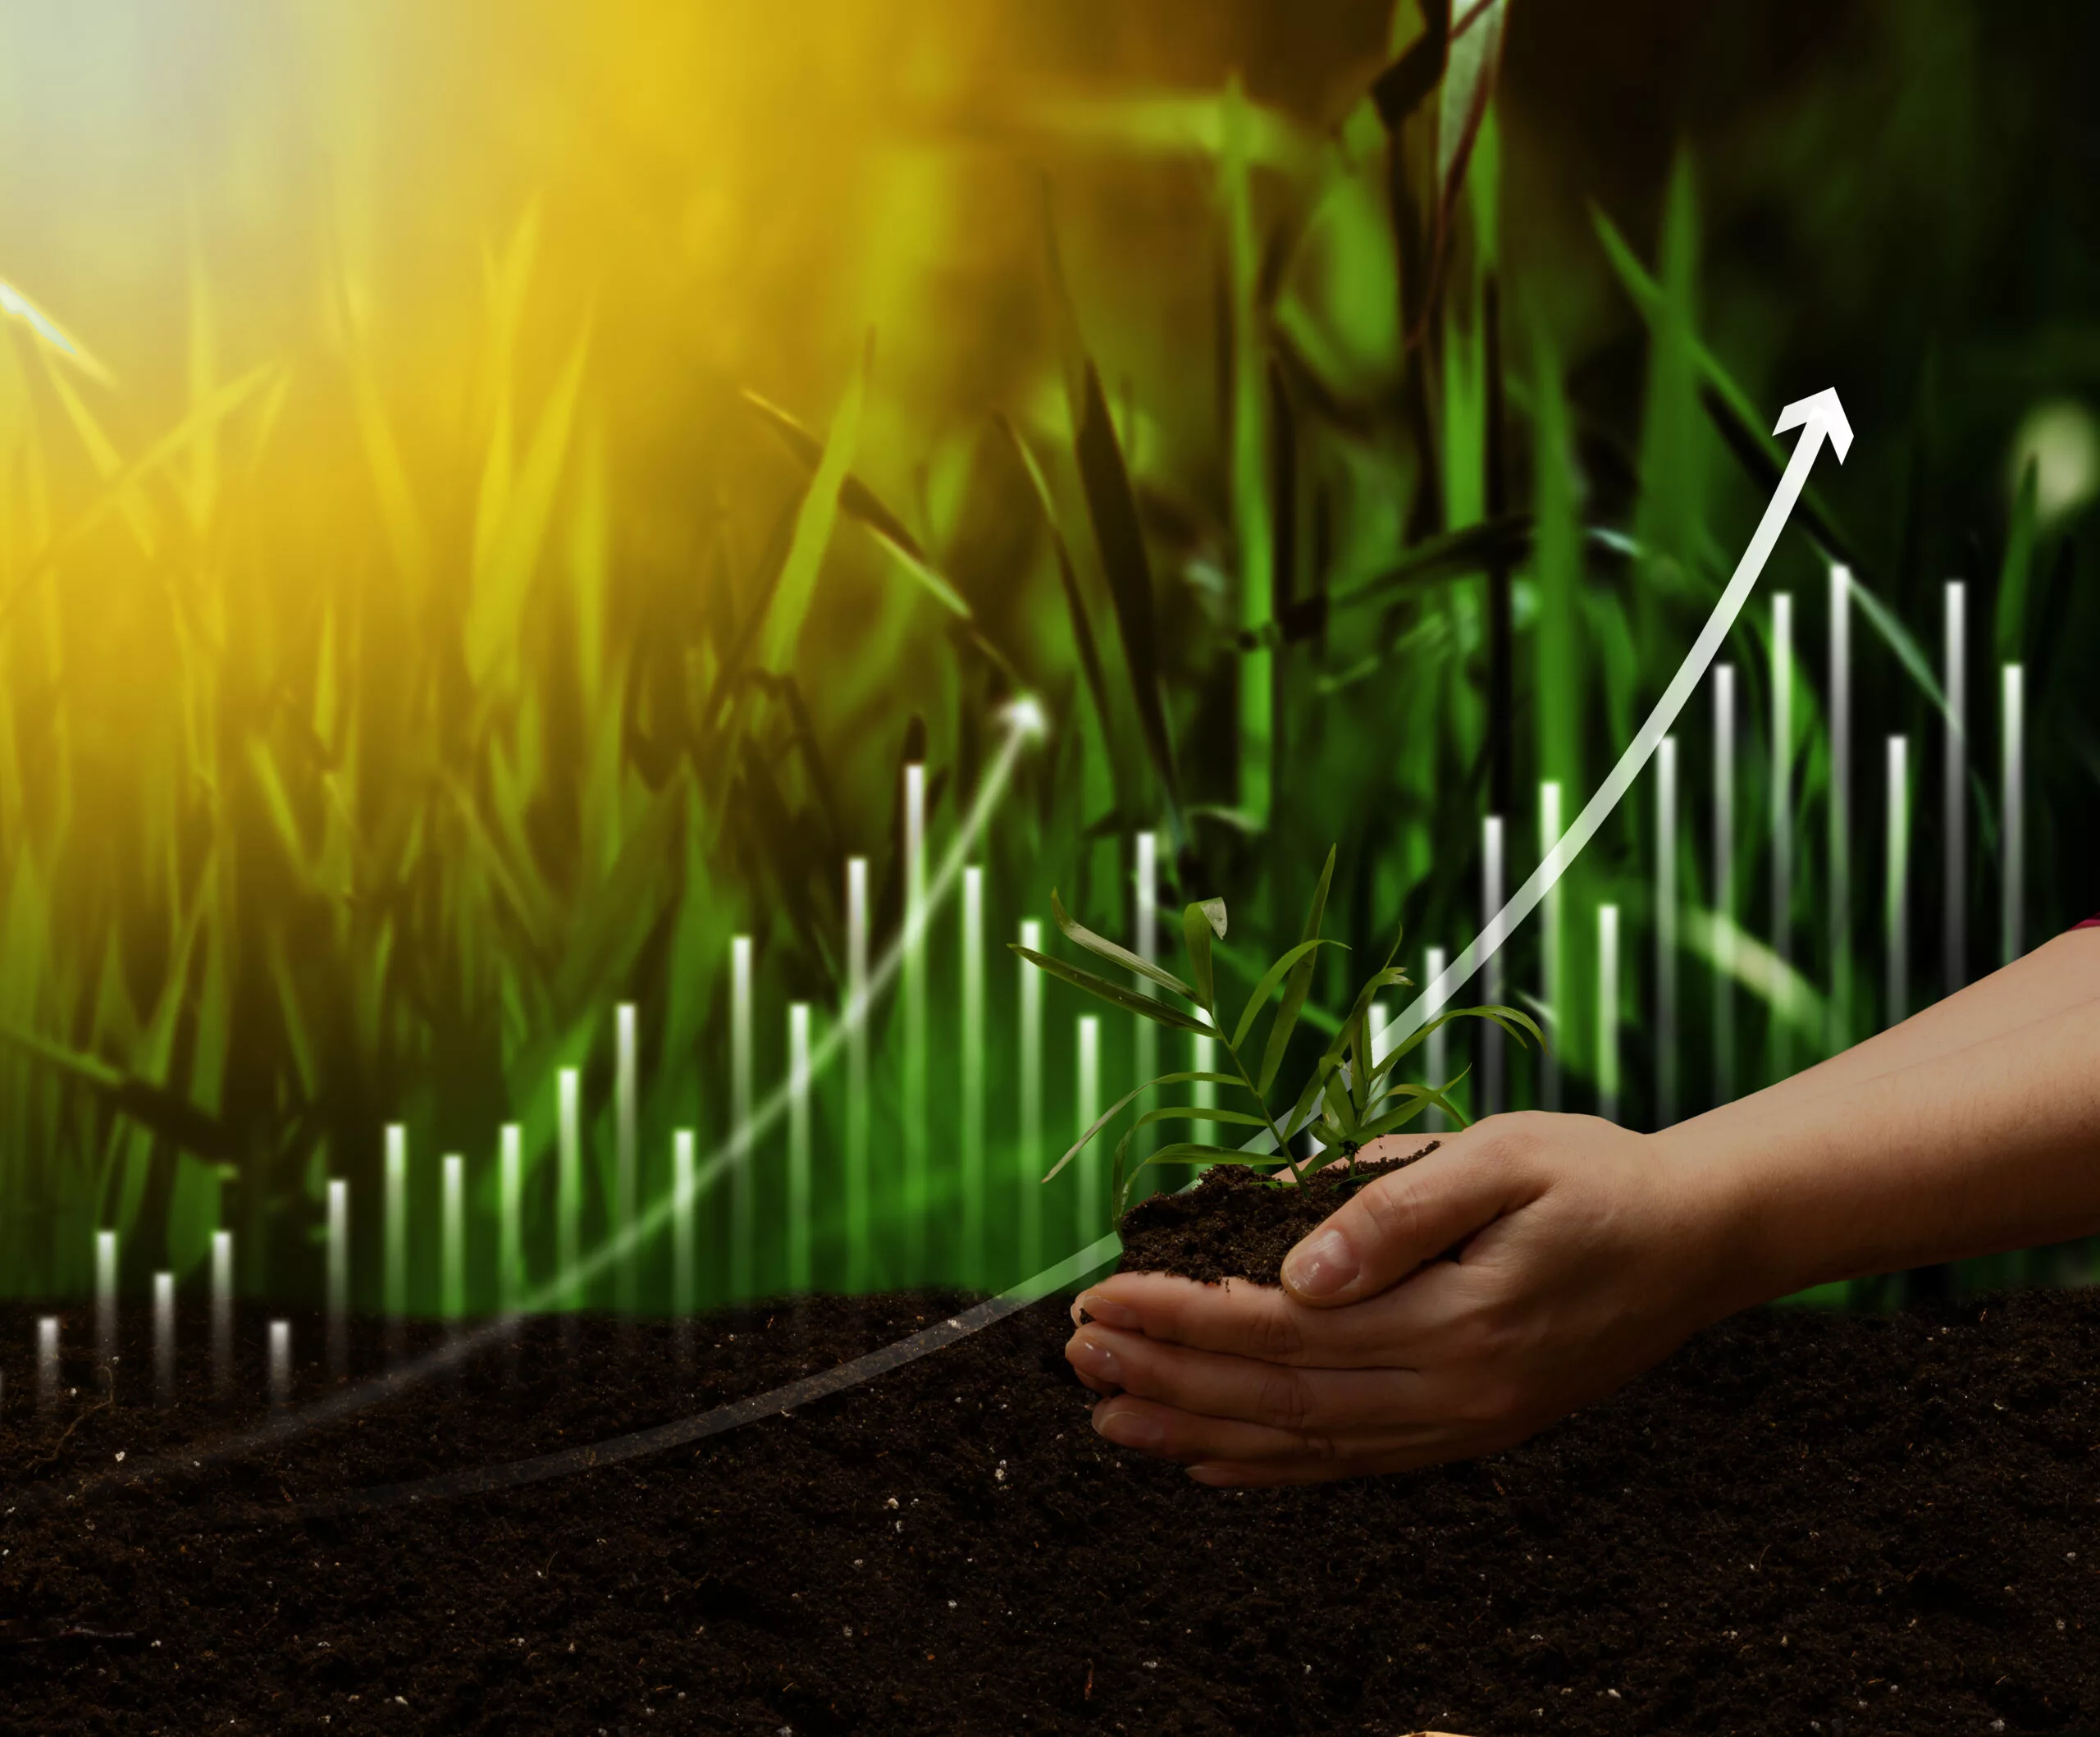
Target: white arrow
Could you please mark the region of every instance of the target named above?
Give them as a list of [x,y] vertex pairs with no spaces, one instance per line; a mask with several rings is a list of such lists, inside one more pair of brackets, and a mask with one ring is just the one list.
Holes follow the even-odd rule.
[[1796,502],[1826,437],[1841,464],[1849,452],[1853,434],[1833,388],[1785,406],[1774,428],[1775,435],[1798,427],[1805,430],[1755,532],[1697,639],[1654,709],[1602,785],[1527,881],[1387,1031],[1395,1045],[1418,1031],[1503,944],[1559,880],[1626,794],[1680,714],[1741,612]]

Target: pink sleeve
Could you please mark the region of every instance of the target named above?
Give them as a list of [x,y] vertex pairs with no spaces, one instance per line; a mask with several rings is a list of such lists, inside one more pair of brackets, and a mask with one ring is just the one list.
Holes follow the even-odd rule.
[[2100,927],[2100,913],[2097,913],[2073,926],[2074,930],[2091,927]]

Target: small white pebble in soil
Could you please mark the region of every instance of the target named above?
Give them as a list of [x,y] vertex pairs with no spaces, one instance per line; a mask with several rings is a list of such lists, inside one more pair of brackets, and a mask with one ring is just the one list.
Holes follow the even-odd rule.
[[121,1463],[126,1456],[126,1451],[117,1451],[114,1456],[116,1462]]
[[1144,1661],[1143,1667],[1150,1670],[1156,1670],[1157,1666],[1157,1661]]
[[892,1496],[888,1499],[885,1505],[888,1509],[897,1509],[899,1506],[897,1499]]
[[2058,1631],[2064,1631],[2066,1626],[2066,1620],[2060,1617],[2056,1620],[2056,1627]]
[[863,1566],[863,1559],[856,1558],[852,1560],[852,1566],[858,1567]]
[[851,1639],[854,1632],[851,1625],[844,1625],[843,1630],[844,1638]]
[[1622,1698],[1618,1692],[1615,1689],[1608,1689],[1605,1693],[1611,1698]]
[[2066,1552],[2065,1558],[2067,1561],[2074,1561],[2078,1558],[2076,1551]]
[[[948,1608],[952,1610],[957,1608],[957,1601],[951,1599],[947,1602]],[[2060,1619],[2058,1625],[2059,1628],[2062,1628],[2063,1625]]]

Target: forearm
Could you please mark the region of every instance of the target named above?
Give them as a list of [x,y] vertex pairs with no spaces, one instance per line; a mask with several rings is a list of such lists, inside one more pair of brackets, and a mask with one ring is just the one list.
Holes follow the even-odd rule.
[[1729,1307],[1784,1294],[1818,1282],[2100,1233],[2100,1003],[2089,999],[1862,1079],[1855,1087],[1774,1100],[1759,1117],[1700,1118],[1655,1138],[1697,1169],[1724,1200],[1738,1236]]
[[2020,958],[1890,1028],[1803,1071],[1685,1124],[1718,1131],[1736,1124],[1754,1125],[1779,1108],[1790,1108],[1829,1093],[1856,1091],[1869,1081],[1908,1067],[1938,1062],[2030,1022],[2100,1001],[2100,928],[2060,935]]

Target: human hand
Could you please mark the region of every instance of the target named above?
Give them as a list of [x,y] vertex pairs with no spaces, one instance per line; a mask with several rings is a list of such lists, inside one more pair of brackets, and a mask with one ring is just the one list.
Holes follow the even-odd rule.
[[[1093,1424],[1107,1439],[1188,1465],[1191,1477],[1215,1486],[1299,1483],[1397,1470],[1500,1451],[1654,1364],[1696,1329],[1756,1299],[1755,1281],[1742,1270],[1732,1186],[1724,1169],[1665,1136],[1641,1136],[1593,1117],[1527,1113],[1493,1118],[1449,1136],[1430,1156],[1368,1183],[1291,1251],[1281,1290],[1237,1280],[1215,1286],[1160,1273],[1116,1273],[1078,1298],[1066,1358],[1102,1399]],[[1391,1136],[1364,1149],[1371,1160],[1407,1150]]]

